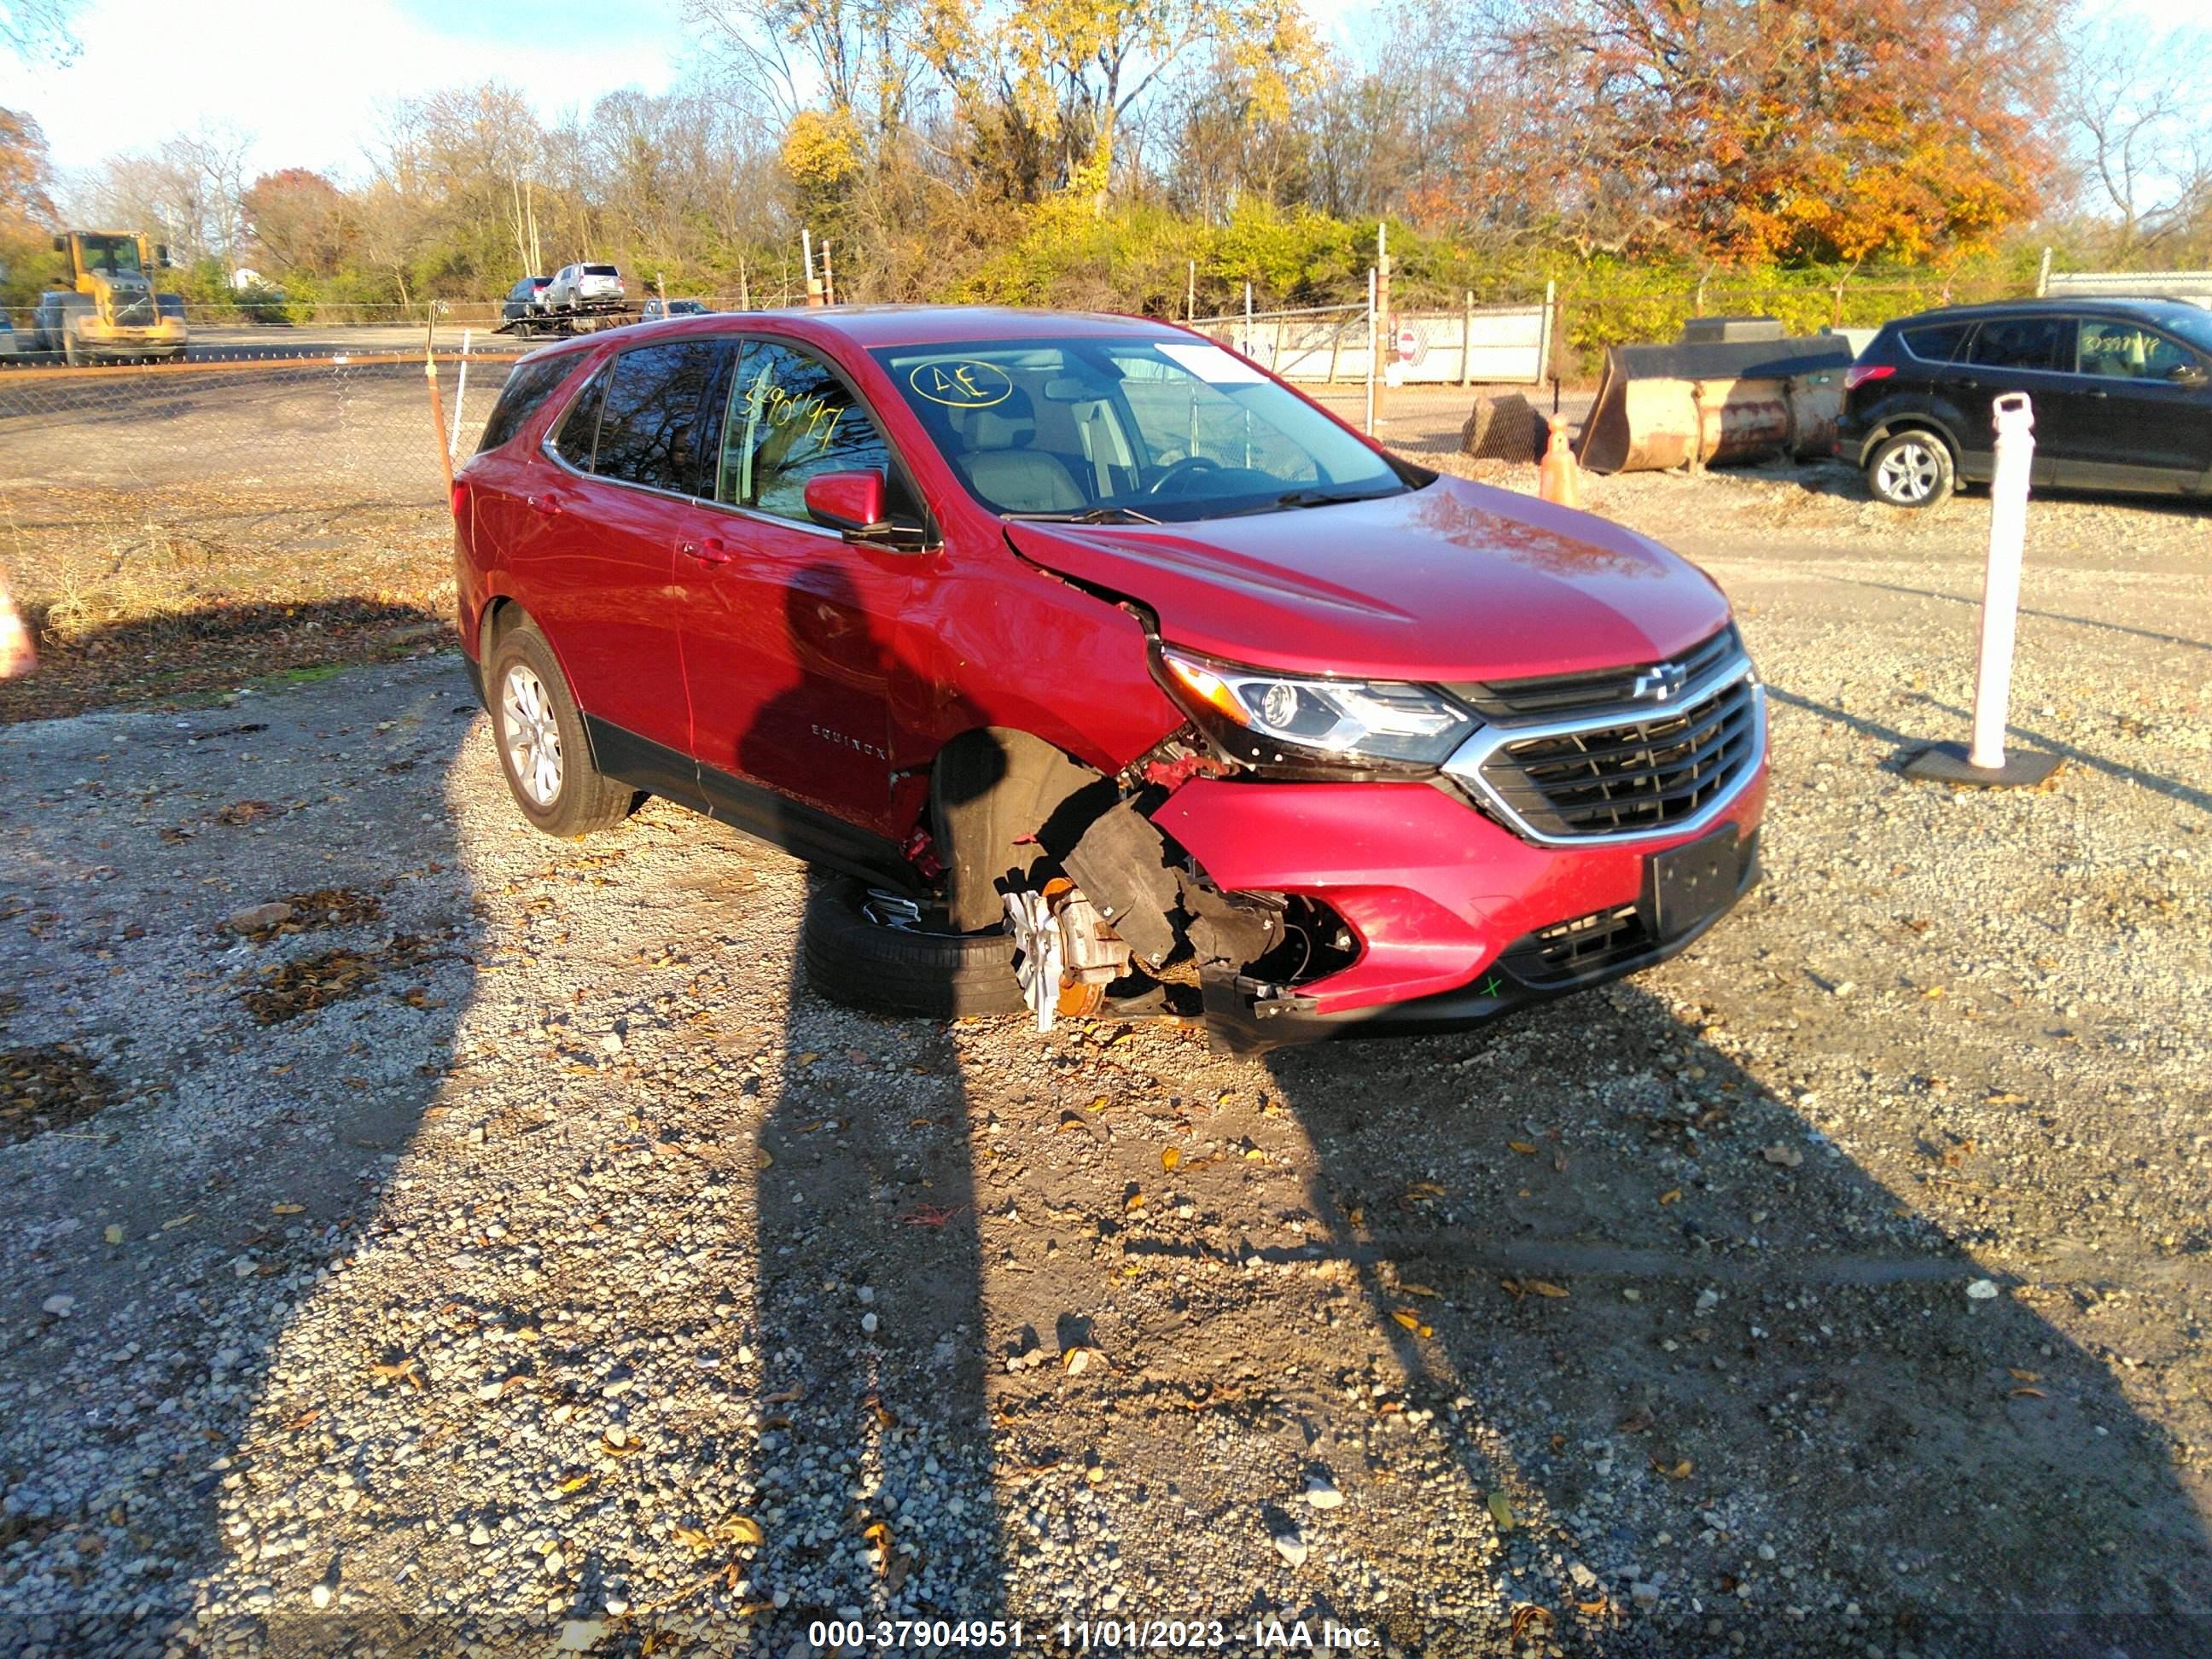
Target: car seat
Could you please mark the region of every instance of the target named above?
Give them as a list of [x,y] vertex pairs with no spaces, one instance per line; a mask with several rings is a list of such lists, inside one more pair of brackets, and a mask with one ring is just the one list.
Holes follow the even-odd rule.
[[957,455],[957,464],[977,494],[1002,510],[1018,512],[1060,512],[1081,510],[1088,501],[1066,465],[1055,455],[1033,449],[1037,427],[1030,394],[1017,386],[997,404],[958,411],[956,420],[964,452]]

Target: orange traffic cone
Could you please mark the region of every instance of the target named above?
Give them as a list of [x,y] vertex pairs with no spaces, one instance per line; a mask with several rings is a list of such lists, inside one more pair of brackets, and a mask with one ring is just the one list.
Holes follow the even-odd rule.
[[9,596],[4,575],[0,573],[0,680],[29,674],[37,667],[37,660],[33,641]]
[[1547,417],[1548,440],[1547,449],[1539,464],[1540,498],[1575,509],[1581,506],[1579,468],[1567,442],[1565,421],[1555,414]]

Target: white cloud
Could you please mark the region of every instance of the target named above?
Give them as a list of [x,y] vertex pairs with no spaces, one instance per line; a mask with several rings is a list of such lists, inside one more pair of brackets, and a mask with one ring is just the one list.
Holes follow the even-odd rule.
[[555,114],[623,86],[664,89],[684,42],[669,8],[630,1],[608,8],[612,29],[526,28],[495,45],[472,31],[447,33],[404,14],[393,0],[359,0],[306,8],[285,0],[223,0],[180,9],[175,0],[93,0],[74,25],[84,49],[68,69],[30,68],[0,57],[0,105],[27,111],[43,127],[58,167],[82,169],[118,150],[148,150],[169,136],[212,120],[253,136],[251,171],[298,165],[353,173],[378,126],[380,107],[401,96],[496,77],[519,88],[544,114]]

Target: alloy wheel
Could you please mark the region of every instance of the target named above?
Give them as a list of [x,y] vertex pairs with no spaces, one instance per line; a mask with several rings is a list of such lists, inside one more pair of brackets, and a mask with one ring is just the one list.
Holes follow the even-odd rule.
[[544,684],[527,665],[518,662],[508,668],[502,687],[502,722],[507,757],[512,775],[532,803],[541,808],[550,807],[559,796],[564,775],[559,727]]

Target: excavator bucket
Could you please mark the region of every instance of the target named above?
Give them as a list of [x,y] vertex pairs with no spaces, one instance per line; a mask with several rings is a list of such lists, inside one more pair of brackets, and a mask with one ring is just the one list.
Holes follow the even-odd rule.
[[1777,453],[1803,456],[1827,453],[1841,409],[1843,373],[1854,358],[1851,344],[1840,335],[1609,347],[1595,404],[1577,445],[1577,459],[1586,470],[1603,473],[1730,464]]

